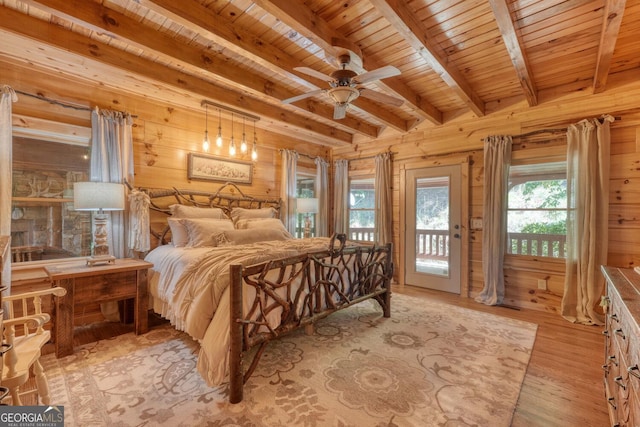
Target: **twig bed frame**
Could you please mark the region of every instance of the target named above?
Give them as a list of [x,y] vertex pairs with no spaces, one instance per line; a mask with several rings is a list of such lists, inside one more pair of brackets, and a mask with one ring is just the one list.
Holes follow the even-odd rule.
[[[250,266],[235,265],[230,265],[230,346],[229,369],[229,402],[238,404],[243,398],[243,386],[254,371],[261,356],[270,341],[300,328],[310,333],[315,322],[335,312],[368,299],[374,299],[380,304],[384,317],[390,317],[390,281],[393,273],[392,254],[392,244],[352,246],[346,245],[346,235],[338,235],[333,237],[327,250],[303,254],[288,258],[269,261]],[[227,183],[214,193],[189,190],[139,188],[151,197],[150,211],[158,212],[166,216],[170,215],[169,205],[175,203],[206,208],[220,208],[228,215],[234,207],[250,209],[273,207],[280,216],[281,199],[264,199],[246,195],[233,183]],[[169,225],[162,225],[161,230],[152,230],[157,223],[151,221],[151,232],[161,245],[168,243]],[[259,346],[246,371],[244,367],[244,357],[253,346]],[[243,309],[243,301],[247,288],[256,293],[247,304],[249,309],[246,314]],[[279,312],[279,324],[274,326],[267,322],[268,315]]]

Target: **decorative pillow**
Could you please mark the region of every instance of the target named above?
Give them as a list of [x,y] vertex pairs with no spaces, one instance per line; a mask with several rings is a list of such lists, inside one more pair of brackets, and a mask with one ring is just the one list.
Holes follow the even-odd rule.
[[178,204],[174,204],[169,206],[171,214],[173,218],[187,218],[192,219],[197,218],[228,219],[223,210],[219,208],[203,208],[197,207]]
[[287,240],[293,238],[290,234],[283,230],[264,228],[256,228],[252,229],[238,229],[226,231],[217,236],[217,241],[218,245],[236,245],[247,244],[265,241]]
[[241,219],[234,223],[236,229],[243,229],[266,228],[277,229],[287,231],[284,225],[280,219],[274,218],[251,218],[249,219]]
[[184,247],[188,245],[189,241],[189,235],[187,230],[185,226],[181,223],[179,219],[173,218],[168,218],[168,224],[170,228],[171,232],[171,238],[172,244],[176,247]]
[[272,207],[267,208],[253,209],[237,208],[233,208],[231,211],[230,216],[234,223],[242,219],[270,218],[275,218],[276,214],[276,209]]
[[232,221],[228,219],[202,219],[180,219],[179,222],[185,226],[189,236],[189,241],[186,247],[216,246],[217,238],[223,231],[234,230]]

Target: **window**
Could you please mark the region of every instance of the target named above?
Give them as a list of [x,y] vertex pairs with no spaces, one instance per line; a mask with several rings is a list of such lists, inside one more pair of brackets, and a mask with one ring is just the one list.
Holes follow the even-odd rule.
[[349,236],[351,240],[362,241],[375,241],[375,199],[374,178],[369,178],[351,179],[349,191]]
[[87,181],[89,168],[89,152],[87,146],[53,141],[14,136],[13,141],[12,173],[13,177],[11,224],[11,241],[12,261],[18,262],[44,260],[91,255],[91,214],[87,212],[75,211],[73,207],[73,182]]
[[508,233],[507,254],[526,255],[545,257],[564,258],[566,254],[567,189],[565,162],[554,162],[511,166],[510,171],[508,201]]
[[[296,177],[296,198],[315,198],[315,174],[310,173],[301,173],[299,172]],[[310,223],[310,236],[316,236],[315,227],[315,219],[317,214],[303,214],[299,213],[297,216],[295,237],[302,238],[304,234],[305,222],[306,215],[308,216]]]

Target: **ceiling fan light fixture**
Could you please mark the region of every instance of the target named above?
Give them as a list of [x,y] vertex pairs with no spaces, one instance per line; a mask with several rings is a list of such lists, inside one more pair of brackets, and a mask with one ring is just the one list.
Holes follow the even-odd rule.
[[341,105],[350,103],[359,97],[359,90],[353,87],[347,86],[338,86],[328,90],[327,92],[330,98],[336,103]]

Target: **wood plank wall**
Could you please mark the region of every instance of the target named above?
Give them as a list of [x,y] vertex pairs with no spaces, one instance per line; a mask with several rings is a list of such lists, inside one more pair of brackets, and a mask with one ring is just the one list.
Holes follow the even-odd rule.
[[[553,94],[541,93],[539,107],[527,108],[522,104],[516,104],[505,110],[489,113],[483,118],[461,117],[451,124],[438,127],[420,128],[400,138],[380,138],[374,143],[361,144],[332,150],[334,158],[355,160],[387,151],[393,152],[393,191],[394,245],[400,247],[401,240],[400,219],[404,214],[404,208],[400,206],[403,197],[400,193],[401,175],[407,165],[414,167],[422,162],[425,166],[434,165],[467,155],[470,163],[469,217],[482,218],[483,176],[483,137],[496,134],[518,135],[538,130],[563,128],[582,119],[597,117],[607,113],[617,118],[611,127],[612,146],[611,150],[610,215],[608,264],[623,267],[640,266],[640,84],[634,76],[627,75],[610,82],[608,90],[604,93],[592,96],[588,102],[574,94],[557,96]],[[564,285],[564,262],[530,257],[507,257],[505,270],[506,290],[505,303],[517,307],[553,312],[559,311]],[[482,253],[482,231],[467,229],[466,237],[469,241],[469,297],[475,297],[483,288]],[[521,159],[562,154],[566,151],[566,141],[545,142],[545,134],[515,142],[513,157]],[[373,172],[373,160],[351,161],[349,174],[354,176]],[[397,281],[402,284],[402,256],[396,253]],[[548,290],[538,290],[538,278],[548,281]],[[547,134],[548,139],[554,139],[553,134]]]
[[[608,113],[618,118],[612,127],[609,264],[624,267],[640,265],[640,83],[634,75],[623,75],[609,80],[607,90],[586,100],[578,94],[539,93],[540,106],[528,109],[521,103],[487,105],[487,115],[479,119],[467,114],[447,116],[448,124],[437,127],[426,124],[401,137],[381,137],[376,141],[358,141],[349,147],[330,149],[258,129],[259,159],[255,166],[253,184],[242,187],[247,194],[264,195],[278,195],[280,190],[281,161],[277,150],[287,148],[314,156],[354,159],[371,156],[389,150],[394,153],[394,244],[399,248],[400,234],[400,172],[405,165],[419,163],[434,164],[463,156],[470,160],[469,217],[482,218],[483,163],[482,138],[491,134],[508,134],[515,135],[546,128],[561,128],[582,119]],[[216,183],[186,180],[186,158],[188,152],[199,152],[204,129],[204,111],[182,109],[149,99],[90,85],[82,81],[74,81],[24,65],[0,60],[3,82],[16,89],[88,107],[110,108],[127,111],[138,116],[134,122],[136,185],[142,186],[187,188],[211,190]],[[507,282],[507,304],[554,312],[558,310],[562,294],[564,265],[533,259],[508,259]],[[28,127],[35,118],[67,123],[71,133],[90,126],[88,111],[73,110],[22,96],[14,106],[14,114],[20,118],[18,125]],[[482,288],[481,231],[468,231],[466,237],[469,241],[469,296],[474,297]],[[350,163],[351,175],[373,174],[373,159]],[[518,155],[535,156],[549,147],[535,144],[521,144]],[[300,168],[310,170],[315,168],[311,160],[301,156]],[[548,291],[537,290],[537,279],[548,279]],[[218,120],[210,115],[209,132],[214,135]],[[402,260],[398,251],[396,265]],[[223,130],[231,125],[223,122]]]

